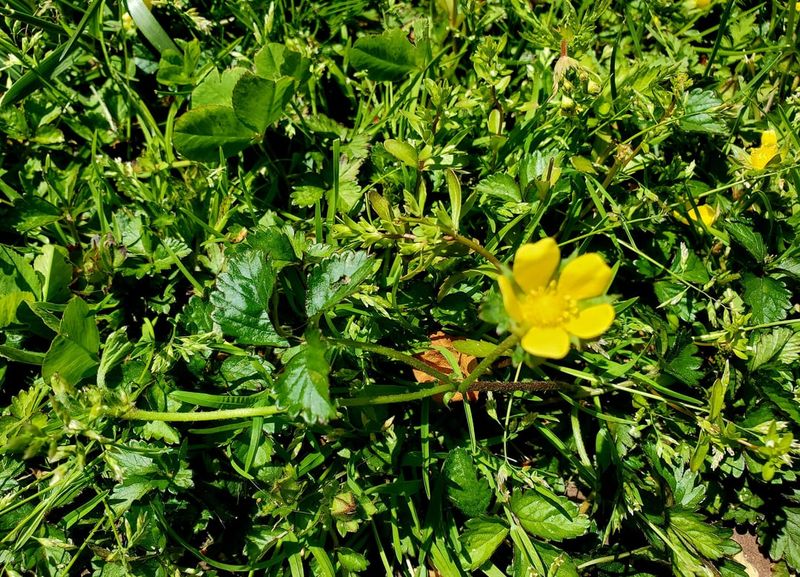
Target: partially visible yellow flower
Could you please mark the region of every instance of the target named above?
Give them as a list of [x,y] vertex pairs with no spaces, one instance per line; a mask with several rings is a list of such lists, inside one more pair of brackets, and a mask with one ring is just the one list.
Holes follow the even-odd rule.
[[750,163],[752,167],[757,170],[762,170],[769,164],[771,160],[779,154],[779,150],[777,142],[777,133],[773,130],[767,130],[762,133],[760,146],[752,149],[750,153]]
[[704,9],[708,7],[710,5],[712,0],[695,0],[695,7],[699,9]]
[[800,2],[796,2],[795,6],[795,10],[799,12],[800,12]]
[[513,322],[512,330],[522,337],[521,344],[526,351],[536,356],[554,359],[564,358],[569,351],[571,338],[593,339],[599,336],[611,326],[615,315],[613,305],[606,303],[582,307],[581,301],[603,295],[607,289],[611,279],[611,270],[599,254],[590,253],[579,256],[566,265],[556,279],[556,271],[560,263],[560,250],[554,239],[546,238],[532,244],[525,244],[517,251],[513,266],[513,279],[505,275],[497,278],[506,310]]
[[706,204],[702,204],[695,209],[688,211],[688,215],[692,220],[696,221],[700,220],[706,227],[710,228],[716,220],[716,212],[714,208]]

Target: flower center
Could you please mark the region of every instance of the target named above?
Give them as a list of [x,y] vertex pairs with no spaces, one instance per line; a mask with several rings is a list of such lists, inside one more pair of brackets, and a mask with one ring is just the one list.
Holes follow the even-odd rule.
[[528,325],[539,327],[554,327],[561,326],[578,315],[577,303],[571,298],[559,293],[556,289],[556,282],[551,282],[548,286],[527,294],[524,306],[525,319]]

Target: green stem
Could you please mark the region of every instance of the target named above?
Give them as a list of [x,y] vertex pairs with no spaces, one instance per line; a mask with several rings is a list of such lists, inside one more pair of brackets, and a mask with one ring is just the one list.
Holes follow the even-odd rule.
[[343,399],[338,400],[337,404],[340,406],[360,406],[386,404],[399,403],[427,398],[436,395],[453,391],[453,386],[446,384],[418,391],[388,395],[383,395],[368,397],[359,397]]
[[499,272],[503,272],[504,265],[490,252],[480,244],[468,238],[461,235],[454,231],[447,231],[445,239],[457,242],[469,248],[474,252],[478,253],[489,261]]
[[435,378],[440,381],[449,385],[450,390],[454,390],[457,385],[449,376],[435,369],[423,362],[409,355],[385,346],[346,339],[327,338],[326,341],[335,345],[345,347],[352,347],[379,354],[404,363]]
[[577,566],[577,570],[581,571],[591,566],[612,562],[632,556],[647,552],[650,548],[650,546],[644,546],[637,549],[617,554],[597,558],[583,563]]
[[501,342],[488,356],[484,358],[462,382],[458,385],[458,390],[463,394],[469,389],[471,385],[477,381],[479,377],[483,375],[495,361],[499,357],[507,350],[517,344],[519,338],[516,334],[512,334]]
[[248,418],[260,416],[269,416],[282,413],[286,410],[272,405],[262,407],[249,407],[237,409],[228,409],[212,411],[190,412],[164,412],[133,409],[121,415],[120,418],[127,420],[165,421],[176,422],[189,422],[212,421]]

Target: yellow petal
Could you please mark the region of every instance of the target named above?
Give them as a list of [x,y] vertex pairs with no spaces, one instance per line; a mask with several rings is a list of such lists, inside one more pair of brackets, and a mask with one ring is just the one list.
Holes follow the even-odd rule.
[[551,279],[560,261],[560,249],[553,238],[548,237],[532,244],[525,244],[518,249],[513,265],[514,279],[526,293],[547,285]]
[[522,307],[515,290],[512,282],[508,277],[500,275],[497,279],[500,290],[503,297],[504,306],[509,316],[516,322],[523,322],[524,318]]
[[589,253],[580,256],[571,261],[563,270],[558,281],[558,292],[562,295],[578,300],[600,296],[606,291],[611,279],[611,270],[600,255],[596,253]]
[[773,130],[768,130],[761,133],[761,147],[777,147],[777,133]]
[[752,167],[757,170],[763,170],[778,153],[778,148],[775,144],[769,146],[762,146],[751,150],[750,157],[750,162]]
[[615,313],[613,306],[609,304],[601,304],[581,310],[576,318],[566,323],[565,327],[568,332],[582,339],[592,339],[598,337],[608,329],[614,321]]
[[711,227],[716,219],[716,212],[714,208],[706,204],[698,206],[696,209],[692,209],[688,214],[694,220],[701,220],[706,227]]
[[531,354],[540,357],[555,359],[561,359],[565,357],[569,351],[569,336],[565,329],[558,327],[536,327],[529,330],[524,336],[521,342],[523,348]]

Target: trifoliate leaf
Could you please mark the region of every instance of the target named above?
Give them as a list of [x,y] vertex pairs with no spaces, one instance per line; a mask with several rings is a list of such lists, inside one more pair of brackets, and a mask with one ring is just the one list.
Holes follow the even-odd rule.
[[337,413],[330,402],[328,374],[330,369],[328,362],[325,356],[325,348],[316,333],[310,333],[306,335],[308,341],[291,358],[276,382],[279,403],[295,414],[301,414],[307,422],[325,422],[334,417]]
[[479,477],[471,456],[467,450],[462,448],[451,450],[445,462],[444,471],[447,482],[447,494],[452,503],[466,515],[470,517],[475,517],[485,512],[491,500],[492,492],[486,479]]
[[750,274],[746,274],[742,282],[744,288],[743,301],[751,307],[752,314],[750,320],[751,324],[764,324],[785,319],[788,311],[791,307],[791,294],[780,280],[770,277],[760,277]]
[[508,535],[509,529],[507,525],[497,518],[481,517],[471,519],[466,522],[466,529],[461,535],[459,539],[464,547],[470,564],[470,570],[474,570],[484,564]]
[[564,497],[554,495],[546,497],[534,490],[515,492],[511,500],[511,509],[518,519],[523,528],[531,535],[554,541],[558,541],[583,535],[589,528],[590,522],[588,517],[579,513],[578,505]]
[[211,293],[210,302],[214,307],[212,318],[220,327],[223,333],[232,337],[239,344],[267,346],[286,346],[286,340],[277,333],[273,326],[268,314],[275,277],[265,252],[259,250],[237,251],[228,263],[227,271],[220,274],[217,281],[215,290]]
[[306,297],[306,306],[307,314],[312,317],[329,308],[357,290],[359,284],[363,282],[369,275],[372,269],[373,261],[365,252],[341,252],[323,260],[312,269],[308,279],[308,291]]

